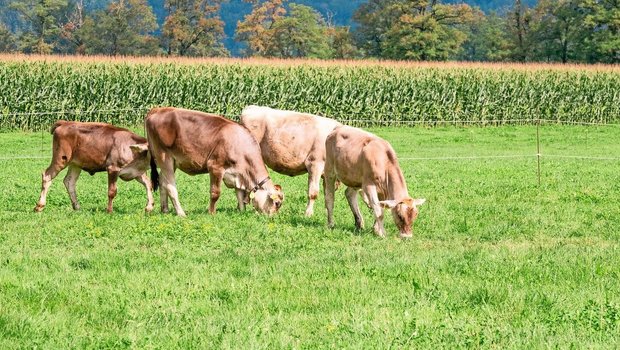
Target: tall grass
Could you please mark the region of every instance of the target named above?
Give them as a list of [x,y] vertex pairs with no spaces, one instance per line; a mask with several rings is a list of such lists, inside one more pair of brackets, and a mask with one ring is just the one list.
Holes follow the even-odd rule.
[[351,63],[296,61],[275,61],[271,66],[264,61],[223,60],[207,61],[132,60],[72,59],[19,59],[3,56],[0,61],[0,129],[33,129],[48,128],[50,121],[61,118],[88,121],[106,121],[122,125],[138,125],[148,109],[155,106],[176,106],[224,114],[234,119],[245,105],[256,104],[315,113],[343,120],[395,121],[551,119],[563,121],[620,122],[620,71],[615,67],[598,66],[587,68],[578,66],[560,67],[555,66],[426,64],[419,65],[384,62],[355,64]]

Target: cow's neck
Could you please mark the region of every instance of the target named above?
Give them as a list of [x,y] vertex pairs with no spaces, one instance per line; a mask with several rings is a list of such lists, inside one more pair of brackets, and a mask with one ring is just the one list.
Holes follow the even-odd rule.
[[385,195],[386,199],[401,200],[409,197],[407,188],[405,180],[401,170],[397,163],[394,165],[389,167],[387,171],[386,178],[386,191]]
[[268,180],[258,187],[267,190],[272,190],[274,187],[273,182],[269,179],[269,175],[266,169],[261,169],[258,167],[256,167],[247,172],[246,180],[245,178],[246,188],[248,191],[253,189],[263,181],[266,179]]

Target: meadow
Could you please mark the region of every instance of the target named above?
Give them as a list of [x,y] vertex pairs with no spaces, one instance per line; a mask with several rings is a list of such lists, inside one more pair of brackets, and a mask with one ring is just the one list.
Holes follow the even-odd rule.
[[372,234],[370,212],[363,210],[368,229],[357,233],[342,190],[336,194],[336,228],[327,230],[322,194],[313,218],[304,218],[306,178],[272,175],[287,194],[280,214],[270,219],[251,211],[237,212],[233,191],[224,191],[215,216],[208,215],[208,176],[178,176],[180,199],[189,218],[143,212],[146,196],[139,183],[120,183],[113,215],[106,214],[106,176],[82,174],[77,189],[82,211],[73,212],[60,175],[51,188],[46,209],[41,215],[32,212],[40,190],[40,172],[49,164],[50,133],[18,132],[0,133],[0,227],[0,348],[231,348],[254,349],[297,348],[616,348],[620,342],[620,161],[609,159],[576,159],[572,156],[611,158],[620,156],[620,126],[541,126],[542,154],[541,186],[536,177],[536,126],[375,128],[369,129],[390,141],[397,151],[412,196],[426,198],[411,240],[399,240],[389,213],[386,221],[389,237],[381,240]]

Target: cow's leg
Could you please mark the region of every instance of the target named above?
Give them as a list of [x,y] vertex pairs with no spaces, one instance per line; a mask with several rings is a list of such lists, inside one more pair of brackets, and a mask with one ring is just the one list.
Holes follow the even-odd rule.
[[347,187],[345,194],[349,204],[354,216],[356,229],[360,230],[364,228],[364,222],[360,210],[357,195],[358,197],[358,190],[354,189],[350,187]]
[[162,181],[162,185],[161,185],[159,190],[160,194],[160,202],[161,212],[164,213],[169,213],[168,199],[168,195],[166,190],[166,186],[165,186]]
[[40,198],[37,203],[34,209],[35,212],[41,212],[44,208],[46,204],[46,198],[52,181],[58,174],[61,171],[65,168],[66,164],[57,162],[56,163],[53,159],[52,162],[48,168],[42,173],[42,182]]
[[160,165],[161,172],[160,176],[162,184],[160,188],[160,196],[162,212],[167,212],[168,206],[168,197],[172,202],[173,206],[178,216],[185,217],[186,215],[181,206],[178,196],[175,179],[175,170],[173,160],[169,157],[167,157],[166,161],[158,162]]
[[323,174],[324,166],[324,162],[318,162],[320,163],[315,163],[308,167],[308,202],[305,214],[307,218],[308,217],[312,216],[314,212],[314,207],[315,201],[318,197],[320,189],[320,185],[321,175]]
[[117,182],[119,174],[119,170],[114,167],[108,167],[107,172],[108,170],[108,199],[107,212],[112,214],[113,210],[113,201],[117,193]]
[[63,181],[68,193],[74,210],[79,210],[80,208],[79,203],[77,199],[76,188],[76,183],[78,179],[81,172],[80,168],[76,166],[70,166],[66,175]]
[[151,212],[153,209],[154,205],[154,201],[152,191],[152,184],[150,179],[145,172],[143,174],[135,179],[137,181],[145,186],[147,194],[147,204],[145,208],[146,213],[147,212]]
[[245,209],[245,200],[246,194],[245,190],[239,189],[235,189],[238,203],[238,208],[240,211],[244,211]]
[[366,194],[363,190],[358,191],[361,193],[362,197],[362,199],[366,205],[369,209],[372,209],[370,202],[367,195]]
[[379,202],[377,191],[375,185],[367,185],[369,186],[364,186],[363,191],[367,198],[371,209],[375,218],[375,222],[373,227],[375,234],[381,237],[385,237],[386,235],[383,222],[384,218],[384,211]]
[[334,175],[330,174],[326,171],[324,178],[324,183],[325,205],[327,210],[328,222],[328,227],[333,229],[334,225],[334,217],[333,213],[334,205],[335,187],[336,179]]
[[216,210],[215,206],[220,196],[221,190],[221,186],[223,175],[215,171],[210,171],[210,200],[209,211],[211,214],[215,214]]

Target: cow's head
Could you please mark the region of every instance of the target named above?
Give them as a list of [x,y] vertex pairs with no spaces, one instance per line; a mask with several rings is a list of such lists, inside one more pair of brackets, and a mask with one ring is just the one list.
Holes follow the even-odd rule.
[[253,206],[260,212],[269,216],[273,215],[278,212],[283,202],[284,198],[284,194],[280,185],[274,185],[272,190],[263,188],[256,190],[251,201]]
[[427,200],[423,199],[418,199],[406,198],[400,201],[392,200],[381,201],[380,203],[383,208],[390,208],[396,225],[402,238],[408,238],[412,237],[412,226],[418,215],[418,206],[422,205]]
[[148,147],[148,143],[142,143],[140,144],[134,144],[129,146],[134,156],[133,164],[134,162],[137,168],[138,167],[146,170],[149,166],[150,156]]

